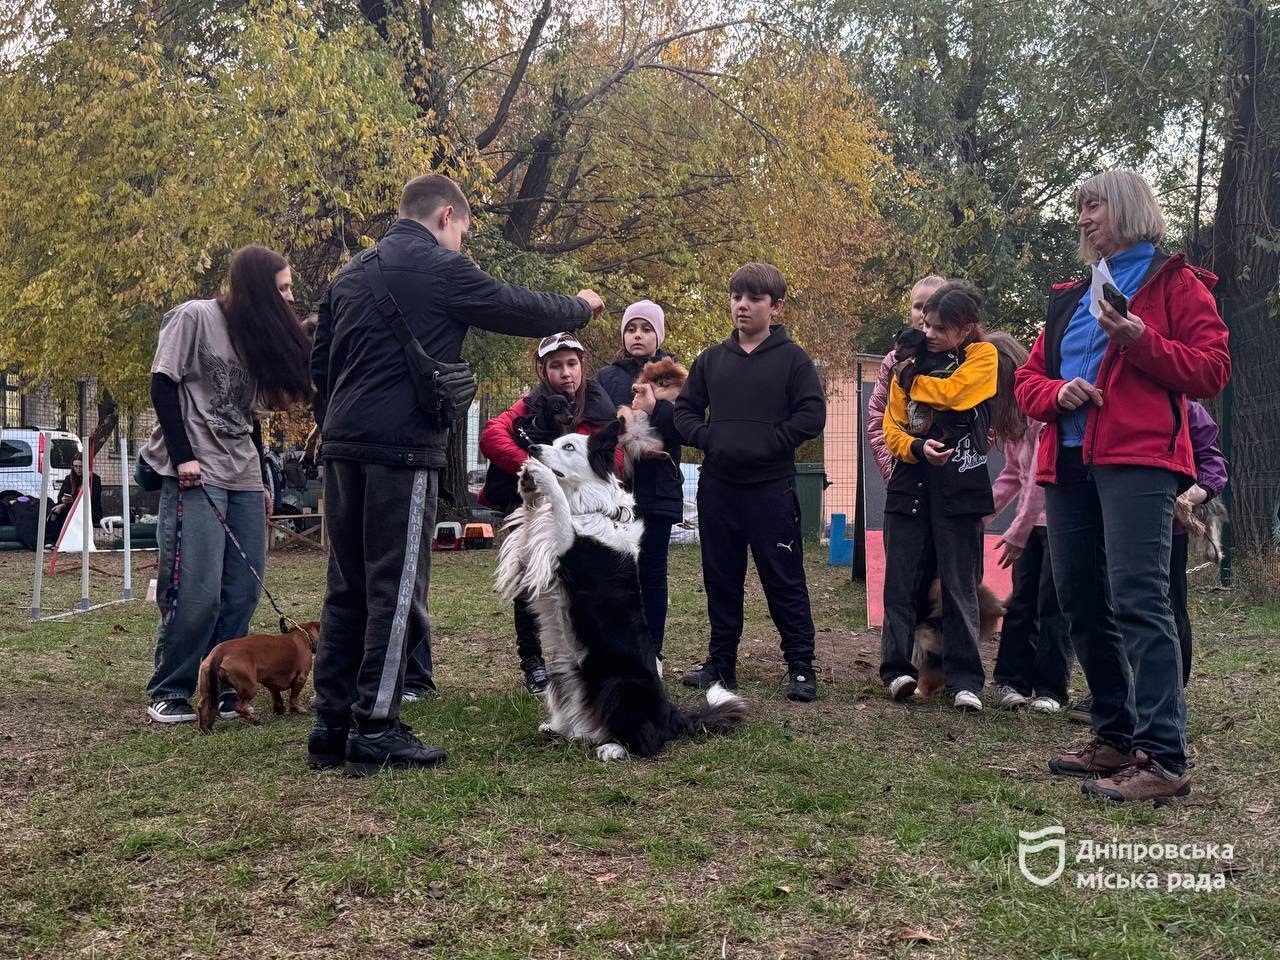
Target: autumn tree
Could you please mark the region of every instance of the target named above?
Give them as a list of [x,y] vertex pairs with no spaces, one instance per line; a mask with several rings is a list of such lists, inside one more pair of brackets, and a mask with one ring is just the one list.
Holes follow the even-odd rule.
[[[477,223],[470,248],[482,265],[501,277],[549,289],[603,288],[614,305],[642,295],[662,299],[672,311],[673,342],[689,353],[723,334],[724,279],[746,257],[769,256],[792,276],[796,333],[818,354],[847,354],[849,333],[882,292],[863,260],[888,232],[876,206],[889,171],[873,112],[836,58],[807,51],[765,25],[736,18],[726,4],[487,4],[201,0],[198,4],[101,1],[29,7],[26,43],[11,45],[0,91],[0,113],[16,120],[0,190],[10,229],[1,273],[0,350],[34,374],[65,381],[90,371],[130,405],[145,397],[146,368],[161,311],[187,297],[214,293],[234,247],[251,240],[279,247],[293,263],[303,298],[314,296],[344,259],[377,238],[394,217],[396,189],[410,176],[434,167],[456,176],[475,200]],[[466,351],[483,375],[524,367],[523,346],[506,338],[476,337]],[[611,352],[616,329],[609,320],[587,336]],[[460,469],[444,483],[457,497]]]
[[0,113],[14,132],[0,144],[0,207],[5,213],[0,242],[0,353],[37,375],[64,382],[90,375],[129,407],[145,403],[146,377],[161,313],[184,299],[216,293],[231,253],[243,243],[260,242],[284,250],[305,266],[310,251],[338,242],[356,248],[372,223],[390,207],[404,178],[425,166],[435,140],[394,83],[387,83],[388,56],[359,29],[326,30],[286,4],[268,4],[234,25],[235,51],[215,60],[183,43],[165,43],[163,26],[143,4],[120,18],[118,5],[50,5],[34,18],[27,41],[5,65],[0,82]]
[[1276,336],[1280,304],[1280,16],[1263,0],[1231,0],[1223,5],[1225,88],[1230,110],[1213,232],[1213,267],[1221,276],[1219,293],[1224,297],[1231,329],[1233,418],[1232,469],[1233,532],[1237,540],[1254,549],[1280,541],[1280,487],[1275,466],[1280,454],[1280,435],[1275,427],[1280,410],[1280,351]]
[[[885,212],[903,226],[901,247],[887,249],[882,267],[904,291],[913,277],[930,270],[969,277],[987,289],[991,320],[1029,337],[1041,322],[1049,282],[1077,274],[1071,190],[1089,174],[1113,165],[1139,167],[1150,174],[1167,207],[1190,206],[1189,158],[1195,150],[1185,134],[1199,132],[1216,69],[1212,56],[1216,17],[1206,5],[1157,11],[1145,4],[1101,13],[1094,3],[1038,1],[1006,4],[967,0],[818,0],[799,4],[792,26],[813,44],[842,52],[864,92],[878,105],[892,138],[891,152],[900,176],[912,178]],[[889,329],[868,329],[869,339],[885,347]]]

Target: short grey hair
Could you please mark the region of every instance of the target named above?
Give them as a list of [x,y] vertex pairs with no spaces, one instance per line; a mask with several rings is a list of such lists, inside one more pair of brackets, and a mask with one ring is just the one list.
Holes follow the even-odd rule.
[[[1158,244],[1164,239],[1166,228],[1164,215],[1150,186],[1144,178],[1136,172],[1127,170],[1112,170],[1099,173],[1084,181],[1076,190],[1075,206],[1078,213],[1085,199],[1101,199],[1107,203],[1112,234],[1120,245],[1126,248],[1142,241]],[[1082,228],[1079,237],[1079,257],[1085,264],[1092,264],[1101,256],[1088,241]]]

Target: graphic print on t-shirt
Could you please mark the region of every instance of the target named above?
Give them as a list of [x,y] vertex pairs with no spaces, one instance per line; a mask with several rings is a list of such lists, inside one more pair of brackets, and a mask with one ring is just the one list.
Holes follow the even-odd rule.
[[253,391],[249,374],[239,362],[220,357],[202,342],[198,348],[200,365],[207,374],[210,409],[209,425],[215,432],[230,436],[243,436],[252,432],[249,417],[252,405]]

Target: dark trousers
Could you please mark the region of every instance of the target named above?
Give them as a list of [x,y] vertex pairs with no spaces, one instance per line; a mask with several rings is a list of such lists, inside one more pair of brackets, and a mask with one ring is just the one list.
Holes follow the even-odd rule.
[[995,684],[1010,686],[1024,696],[1048,696],[1062,704],[1066,704],[1072,657],[1066,621],[1061,611],[1053,578],[1046,527],[1038,526],[1032,530],[1022,554],[1013,565],[1013,589],[1003,624],[994,671]]
[[403,686],[405,691],[415,691],[436,690],[433,676],[433,664],[431,644],[431,628],[428,616],[423,637],[411,650],[407,661]]
[[780,635],[783,655],[790,667],[812,668],[815,635],[803,563],[802,537],[794,477],[751,484],[730,484],[703,471],[697,491],[702,570],[710,625],[708,664],[716,666],[723,675],[733,677],[742,633],[748,549],[755,562],[772,620]]
[[978,694],[986,682],[978,647],[979,617],[977,593],[983,571],[983,538],[981,515],[947,516],[936,484],[926,484],[913,513],[886,513],[884,534],[885,558],[884,607],[880,676],[886,686],[900,675],[919,677],[911,660],[920,596],[935,571],[942,587],[943,668],[948,696],[965,690]]
[[1188,593],[1187,566],[1189,543],[1189,535],[1184,531],[1174,533],[1171,543],[1170,576],[1170,601],[1178,638],[1181,657],[1183,687],[1189,682],[1191,670],[1192,650],[1192,631],[1188,608]]
[[1175,775],[1185,770],[1185,708],[1182,659],[1169,598],[1169,569],[1176,476],[1170,471],[1151,467],[1103,466],[1084,469],[1079,448],[1059,448],[1057,483],[1046,487],[1046,504],[1054,580],[1073,644],[1093,697],[1092,722],[1096,736],[1121,751],[1142,750]]
[[415,470],[344,460],[325,460],[326,522],[330,548],[326,594],[314,671],[316,712],[343,723],[349,716],[361,730],[382,730],[398,721],[408,652],[430,641],[427,602],[438,478],[436,470]]
[[644,518],[644,529],[638,561],[638,573],[646,623],[657,655],[661,657],[665,633],[665,624],[668,608],[668,566],[670,535],[673,521],[653,518]]
[[514,622],[516,637],[517,652],[523,665],[531,658],[541,658],[542,655],[537,617],[529,601],[523,597],[518,597],[514,603]]

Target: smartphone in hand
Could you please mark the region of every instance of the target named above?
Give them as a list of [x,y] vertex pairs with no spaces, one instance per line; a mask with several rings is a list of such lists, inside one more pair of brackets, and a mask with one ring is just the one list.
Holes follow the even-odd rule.
[[1113,284],[1109,282],[1104,282],[1102,289],[1102,295],[1104,300],[1122,317],[1128,316],[1128,298]]

